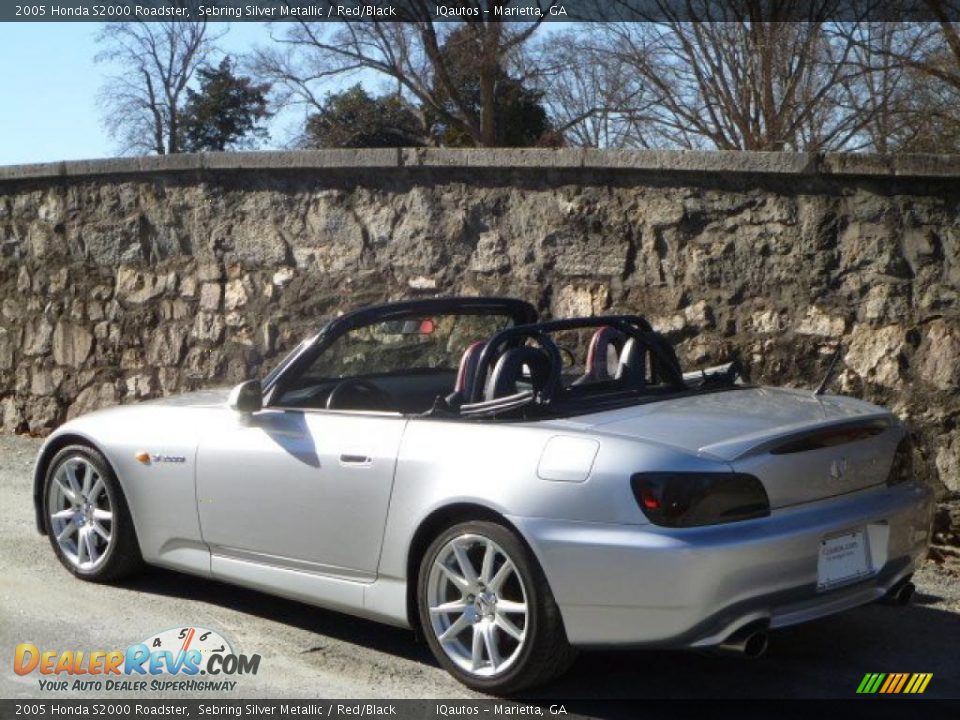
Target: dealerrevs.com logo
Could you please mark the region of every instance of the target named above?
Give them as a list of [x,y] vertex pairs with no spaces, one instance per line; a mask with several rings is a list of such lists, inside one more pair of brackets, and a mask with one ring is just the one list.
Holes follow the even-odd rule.
[[259,654],[248,655],[235,653],[227,640],[219,632],[194,626],[166,629],[122,650],[106,650],[42,649],[30,642],[16,645],[14,657],[14,672],[21,676],[37,674],[40,691],[133,691],[233,691],[239,683],[231,677],[257,674],[261,659]]

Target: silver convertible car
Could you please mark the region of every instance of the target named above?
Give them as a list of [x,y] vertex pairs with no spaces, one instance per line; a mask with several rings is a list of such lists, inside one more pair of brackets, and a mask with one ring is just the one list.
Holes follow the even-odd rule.
[[116,581],[148,563],[242,585],[418,631],[443,667],[472,689],[511,693],[555,677],[569,666],[577,649],[615,646],[720,649],[751,655],[764,652],[768,630],[803,622],[878,600],[906,603],[912,590],[911,575],[927,549],[933,493],[912,474],[910,441],[903,425],[888,411],[862,401],[810,391],[753,386],[734,365],[684,373],[670,344],[641,317],[625,315],[540,321],[528,302],[499,298],[440,298],[387,304],[341,315],[300,345],[267,376],[238,386],[99,411],[68,422],[47,439],[35,464],[36,522],[64,566],[81,580]]

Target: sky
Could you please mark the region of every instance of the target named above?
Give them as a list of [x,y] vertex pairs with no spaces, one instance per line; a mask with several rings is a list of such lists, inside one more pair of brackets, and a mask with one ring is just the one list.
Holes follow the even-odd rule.
[[[99,48],[94,38],[101,25],[87,22],[47,23],[0,23],[0,165],[108,157],[116,154],[114,144],[100,125],[101,111],[97,104],[97,92],[111,69],[107,65],[93,63]],[[269,30],[260,23],[229,23],[229,31],[219,44],[228,53],[240,53],[269,40]],[[283,138],[284,123],[278,120],[271,129],[279,141]]]
[[[107,77],[118,72],[112,65],[93,62],[100,47],[94,40],[102,24],[85,22],[64,22],[24,23],[0,23],[0,165],[111,157],[117,155],[117,146],[102,127],[102,111],[97,102],[98,92]],[[227,31],[217,44],[225,52],[236,57],[270,41],[270,29],[266,24],[251,22],[210,23],[213,32]],[[269,145],[273,148],[283,148],[303,125],[304,109],[285,109],[267,124],[271,135]],[[370,71],[363,71],[328,80],[328,91],[337,92],[360,81],[374,92],[383,92],[390,84]],[[546,23],[540,33],[564,29],[568,22]]]

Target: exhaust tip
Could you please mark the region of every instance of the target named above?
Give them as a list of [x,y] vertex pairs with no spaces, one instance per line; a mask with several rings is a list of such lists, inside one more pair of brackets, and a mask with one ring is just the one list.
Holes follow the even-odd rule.
[[751,659],[761,657],[767,650],[769,642],[767,630],[763,628],[758,629],[754,628],[746,628],[736,632],[725,641],[716,647],[715,651],[721,654],[732,655]]
[[908,580],[900,583],[889,590],[887,594],[882,600],[884,604],[901,607],[908,605],[911,601],[916,591],[916,585]]
[[915,592],[916,588],[912,582],[905,582],[897,590],[893,598],[896,605],[903,606],[909,604]]
[[766,652],[769,643],[768,634],[764,631],[757,631],[746,638],[743,644],[743,655],[748,658],[757,658],[761,656]]

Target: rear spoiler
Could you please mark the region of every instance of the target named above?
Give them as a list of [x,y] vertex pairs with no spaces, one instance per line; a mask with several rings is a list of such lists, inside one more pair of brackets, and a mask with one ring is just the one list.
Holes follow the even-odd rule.
[[765,431],[727,441],[723,441],[699,448],[700,452],[717,456],[729,462],[765,453],[784,454],[804,452],[854,441],[878,435],[899,426],[903,433],[901,422],[885,411],[876,414],[838,420],[827,420],[812,425],[806,422],[802,428],[784,427],[772,433]]

